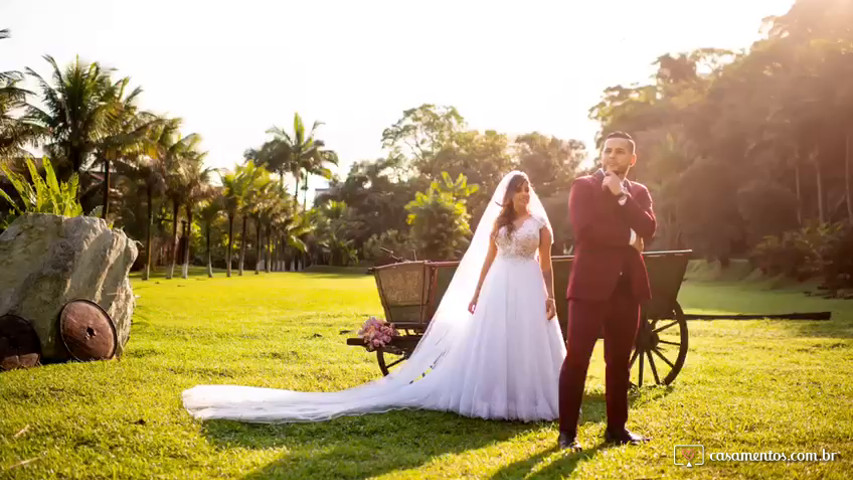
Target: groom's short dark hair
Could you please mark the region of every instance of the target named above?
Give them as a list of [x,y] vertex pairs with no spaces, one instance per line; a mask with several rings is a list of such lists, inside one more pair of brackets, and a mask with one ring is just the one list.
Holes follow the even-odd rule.
[[635,153],[636,149],[636,144],[633,138],[627,133],[623,131],[615,131],[605,136],[605,140],[612,138],[619,138],[628,140],[631,146],[631,153]]

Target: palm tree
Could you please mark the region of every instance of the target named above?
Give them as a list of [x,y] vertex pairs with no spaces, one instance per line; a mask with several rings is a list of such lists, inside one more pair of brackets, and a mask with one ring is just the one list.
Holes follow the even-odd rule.
[[113,85],[110,79],[110,72],[102,69],[97,62],[88,64],[80,61],[79,57],[72,63],[63,72],[51,56],[47,55],[43,57],[52,67],[52,83],[48,82],[31,68],[27,68],[27,73],[35,78],[40,85],[43,108],[30,104],[25,115],[25,120],[39,128],[42,136],[48,136],[50,142],[43,146],[50,157],[64,162],[61,178],[67,178],[73,173],[77,173],[88,164],[109,121],[110,112],[113,106],[110,95]]
[[131,161],[121,162],[116,165],[119,174],[136,184],[144,191],[147,205],[146,236],[145,250],[146,254],[146,261],[142,279],[147,281],[150,277],[150,273],[152,253],[152,236],[154,207],[153,202],[155,197],[160,195],[166,190],[166,172],[164,162],[157,157],[144,155],[137,157]]
[[[308,250],[305,239],[312,234],[315,228],[310,219],[310,215],[295,213],[283,215],[276,220],[273,225],[276,237],[279,239],[280,245],[279,249],[284,258],[282,259],[285,263],[289,260],[285,254],[288,249],[305,255]],[[290,269],[285,265],[285,269]]]
[[310,175],[316,175],[321,176],[326,179],[331,179],[333,174],[327,166],[328,164],[337,166],[339,160],[335,151],[321,149],[325,145],[321,140],[317,140],[315,144],[318,148],[313,156],[304,158],[304,162],[301,167],[305,173],[305,180],[303,184],[303,189],[304,193],[303,200],[303,211],[307,206],[308,182]]
[[212,279],[213,275],[210,240],[212,225],[220,215],[223,209],[223,189],[221,188],[211,188],[209,197],[201,204],[199,211],[199,217],[205,227],[206,249],[208,277]]
[[204,168],[203,160],[207,153],[190,152],[193,154],[187,157],[182,170],[183,179],[182,183],[185,189],[184,197],[188,228],[187,231],[186,248],[184,252],[182,271],[182,278],[188,278],[188,271],[190,255],[190,247],[192,235],[193,215],[194,206],[198,203],[209,197],[212,193],[210,189],[210,177],[214,169],[210,168]]
[[109,212],[110,201],[111,169],[111,163],[129,156],[137,156],[150,150],[152,143],[150,132],[164,120],[148,112],[139,112],[136,101],[142,90],[139,86],[128,93],[126,89],[129,83],[129,78],[125,77],[113,84],[111,88],[104,94],[105,100],[110,106],[107,115],[107,120],[102,137],[97,142],[94,153],[96,164],[103,164],[104,169],[102,218],[106,219]]
[[253,215],[255,221],[256,231],[256,256],[255,273],[257,276],[260,272],[260,267],[262,260],[262,231],[265,224],[270,221],[276,207],[274,193],[271,188],[266,188],[256,196],[254,204]]
[[242,227],[240,245],[239,267],[238,274],[243,275],[245,260],[245,251],[247,243],[247,237],[248,219],[254,216],[256,207],[255,202],[269,186],[269,173],[265,168],[255,166],[254,162],[248,161],[245,165],[237,167],[237,174],[239,181],[241,198],[239,204],[239,212],[242,218]]
[[337,157],[332,151],[323,151],[324,141],[315,138],[315,132],[322,122],[315,121],[311,129],[306,133],[305,126],[299,114],[295,112],[293,122],[293,132],[289,133],[280,127],[273,127],[267,130],[267,134],[273,134],[273,138],[266,149],[262,148],[259,154],[269,165],[282,175],[284,170],[288,168],[295,180],[294,199],[298,202],[299,186],[304,174],[307,185],[307,174],[319,174],[331,176],[331,172],[324,167],[326,163],[337,164]]
[[[267,273],[270,270],[273,229],[273,224],[285,220],[292,215],[292,202],[286,200],[286,190],[280,186],[273,186],[271,183],[263,193],[263,196],[256,201],[258,206],[256,214],[258,246],[257,245],[258,259],[256,266],[256,274],[258,274],[260,269],[261,255],[261,249],[263,248],[265,258],[264,263],[264,268]],[[261,242],[261,235],[262,231],[266,233],[265,242]]]
[[354,246],[354,242],[349,232],[350,228],[350,210],[345,202],[335,201],[330,201],[315,211],[315,222],[320,239],[317,244],[330,263],[334,265],[352,263],[357,262],[357,252]]
[[[34,127],[23,122],[12,114],[26,106],[26,95],[32,93],[27,90],[17,87],[17,83],[23,79],[21,73],[16,71],[0,72],[0,158],[18,156],[26,153],[21,150],[21,146],[35,135]],[[6,28],[0,31],[0,39],[9,38],[9,32]]]
[[180,120],[172,120],[162,128],[156,141],[157,154],[164,164],[166,172],[167,196],[172,204],[172,235],[170,245],[170,266],[166,279],[172,279],[177,259],[177,249],[178,243],[177,228],[179,220],[180,207],[186,203],[186,193],[185,176],[183,170],[187,161],[198,155],[197,148],[202,138],[197,133],[181,137],[178,129]]
[[232,263],[231,259],[233,250],[233,242],[234,238],[233,231],[233,224],[238,212],[242,210],[243,190],[242,177],[239,172],[240,167],[238,167],[238,173],[229,173],[225,175],[219,174],[223,188],[223,208],[227,216],[228,222],[228,246],[226,252],[226,273],[227,277],[231,277],[232,267]]
[[278,174],[280,187],[284,188],[284,175],[294,170],[290,147],[285,143],[275,138],[265,142],[259,150],[251,149],[244,152],[244,159],[254,161],[256,165],[265,167],[268,171]]

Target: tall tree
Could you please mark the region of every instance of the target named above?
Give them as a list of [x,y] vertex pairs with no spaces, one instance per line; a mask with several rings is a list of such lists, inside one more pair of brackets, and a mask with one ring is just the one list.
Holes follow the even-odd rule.
[[[0,162],[5,157],[14,157],[26,154],[22,147],[36,135],[37,129],[21,120],[18,115],[26,107],[26,96],[31,92],[18,86],[24,76],[18,71],[0,72]],[[4,29],[0,31],[0,39],[9,38],[9,30]]]
[[171,279],[174,275],[174,269],[177,262],[178,237],[177,230],[179,221],[180,207],[186,202],[187,194],[186,176],[184,170],[188,168],[187,163],[200,154],[197,149],[201,141],[201,137],[197,134],[191,134],[182,137],[179,131],[180,120],[173,120],[165,125],[160,131],[156,141],[157,154],[162,160],[165,166],[167,191],[166,195],[172,205],[172,234],[169,246],[170,253],[169,257],[170,265],[167,275],[167,279]]
[[94,155],[96,164],[102,165],[104,170],[102,212],[102,218],[106,219],[109,213],[111,180],[111,167],[114,161],[125,161],[131,158],[151,152],[154,148],[152,137],[149,133],[163,120],[152,113],[140,111],[137,104],[138,98],[142,91],[140,86],[128,92],[129,78],[125,77],[114,83],[109,90],[104,91],[104,102],[109,106],[103,131],[95,146]]
[[418,107],[406,110],[401,118],[393,125],[383,131],[382,138],[383,145],[389,152],[390,156],[400,157],[408,160],[407,168],[422,171],[441,151],[454,143],[456,134],[464,130],[465,124],[464,119],[454,107],[446,106],[437,106],[433,104],[424,104]]
[[330,164],[337,165],[337,156],[334,152],[324,149],[326,143],[315,137],[317,128],[323,124],[316,120],[308,132],[300,115],[295,112],[293,120],[292,133],[283,128],[274,126],[266,132],[274,137],[262,147],[259,152],[252,151],[248,153],[257,153],[260,164],[279,174],[281,179],[288,168],[295,181],[294,200],[298,202],[299,187],[301,182],[306,182],[309,175],[318,174],[330,179],[331,173],[326,166]]
[[234,239],[233,228],[234,221],[241,210],[244,196],[242,178],[238,171],[237,173],[231,172],[224,174],[220,173],[220,178],[223,189],[222,193],[223,197],[223,208],[226,214],[228,223],[228,237],[226,255],[226,276],[231,278],[232,270],[232,265],[233,243]]
[[248,161],[246,164],[237,168],[237,172],[241,198],[239,204],[239,213],[242,219],[242,225],[240,241],[240,250],[238,274],[242,277],[244,269],[246,248],[248,243],[247,231],[248,229],[248,220],[254,216],[257,208],[256,199],[262,197],[264,192],[269,188],[270,182],[269,173],[265,168],[256,166],[252,161]]
[[535,132],[518,137],[515,142],[518,149],[518,168],[526,173],[535,187],[539,196],[548,197],[560,191],[567,192],[581,163],[586,156],[585,146],[582,142],[575,140],[564,141],[555,137],[548,137]]
[[146,200],[145,243],[145,265],[142,276],[142,280],[149,280],[152,258],[152,235],[154,216],[154,200],[166,190],[166,170],[164,162],[157,156],[140,155],[129,161],[117,163],[118,173],[128,179],[135,188],[142,191]]
[[303,210],[307,209],[308,182],[311,176],[314,175],[327,179],[331,179],[333,174],[329,167],[338,165],[339,160],[337,153],[331,150],[322,149],[325,145],[322,140],[314,140],[317,147],[316,154],[303,158],[302,171],[305,173],[303,185]]
[[25,119],[39,128],[46,141],[43,146],[53,160],[62,162],[57,170],[62,178],[67,178],[73,173],[78,173],[88,165],[109,121],[109,116],[113,106],[111,93],[114,86],[110,79],[110,71],[102,69],[98,63],[85,63],[78,58],[62,71],[52,56],[44,56],[51,68],[51,82],[46,80],[32,69],[27,67],[27,73],[36,79],[41,89],[41,106],[30,104]]
[[202,224],[204,229],[207,271],[209,278],[213,278],[213,273],[211,247],[211,232],[213,224],[222,213],[224,197],[222,195],[222,188],[211,188],[207,197],[203,202],[198,205],[199,218]]
[[210,184],[210,177],[215,169],[204,167],[203,163],[206,153],[192,151],[185,159],[181,173],[183,177],[182,182],[184,189],[185,210],[187,218],[187,238],[182,265],[182,278],[188,278],[188,272],[191,255],[190,251],[192,235],[194,212],[197,205],[213,195]]

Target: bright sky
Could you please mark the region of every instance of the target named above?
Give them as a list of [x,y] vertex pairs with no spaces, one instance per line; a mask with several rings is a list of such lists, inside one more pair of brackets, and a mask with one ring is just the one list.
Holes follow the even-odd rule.
[[79,54],[83,60],[102,62],[143,87],[142,108],[184,118],[186,133],[201,133],[211,166],[230,167],[241,160],[244,149],[262,144],[271,125],[291,126],[294,110],[310,125],[316,118],[325,122],[318,133],[343,159],[339,172],[344,177],[353,161],[381,157],[381,132],[401,117],[403,110],[426,103],[456,106],[471,128],[517,134],[535,131],[564,138],[578,138],[591,146],[598,126],[586,116],[607,86],[646,81],[654,71],[650,65],[659,55],[707,47],[744,49],[758,38],[762,17],[786,13],[794,0],[691,0],[501,1],[446,0],[412,1],[330,0],[213,2],[208,0],[0,0],[0,28],[11,28],[12,38],[0,42],[0,71],[31,67],[47,77],[50,68],[40,56],[50,53],[62,66]]

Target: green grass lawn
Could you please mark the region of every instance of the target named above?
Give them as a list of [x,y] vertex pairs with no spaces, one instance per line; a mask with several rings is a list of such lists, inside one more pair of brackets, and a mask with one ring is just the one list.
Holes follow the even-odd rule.
[[[555,451],[557,423],[526,424],[468,419],[450,413],[407,411],[340,419],[325,423],[268,426],[222,421],[198,422],[181,409],[181,391],[200,383],[233,384],[326,391],[355,386],[380,376],[375,357],[356,347],[346,346],[341,330],[355,330],[368,315],[382,313],[372,277],[350,270],[253,275],[227,279],[219,271],[213,280],[197,274],[188,279],[132,281],[136,295],[140,295],[126,355],[117,361],[52,365],[0,374],[0,479],[195,478],[561,478],[851,478],[853,458],[853,301],[829,300],[803,296],[799,289],[769,291],[760,283],[685,283],[679,301],[689,311],[775,312],[833,310],[832,321],[690,321],[690,349],[684,369],[671,387],[645,387],[632,394],[629,427],[654,438],[647,446],[604,446],[604,381],[601,345],[597,346],[588,382],[579,435],[587,450],[577,455]],[[841,452],[836,462],[755,463],[711,462],[707,453],[768,452]],[[704,444],[706,464],[689,469],[672,465],[675,444]]]

